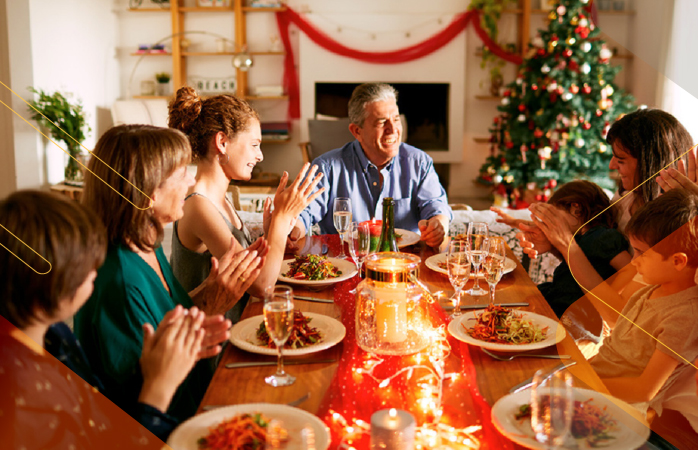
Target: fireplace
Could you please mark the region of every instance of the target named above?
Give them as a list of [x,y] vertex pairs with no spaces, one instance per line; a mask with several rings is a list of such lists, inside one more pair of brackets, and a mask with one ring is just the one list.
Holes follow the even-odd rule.
[[[446,83],[397,83],[390,83],[398,91],[398,106],[401,114],[405,115],[407,125],[406,130],[405,142],[426,151],[433,151],[444,152],[448,150],[449,124],[448,118],[450,85]],[[348,102],[352,92],[359,83],[324,83],[320,82],[315,84],[315,113],[335,117],[348,117]]]

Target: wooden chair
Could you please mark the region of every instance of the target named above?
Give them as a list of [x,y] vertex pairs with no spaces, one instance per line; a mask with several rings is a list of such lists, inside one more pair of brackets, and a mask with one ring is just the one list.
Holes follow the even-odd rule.
[[335,120],[330,120],[308,119],[309,142],[303,142],[299,143],[304,163],[310,162],[319,156],[331,150],[344,146],[345,144],[354,140],[353,136],[349,130],[350,121],[347,117]]

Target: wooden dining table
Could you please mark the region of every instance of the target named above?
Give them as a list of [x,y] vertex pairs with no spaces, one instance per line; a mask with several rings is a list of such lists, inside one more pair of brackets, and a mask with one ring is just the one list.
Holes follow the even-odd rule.
[[[275,357],[247,352],[228,344],[199,409],[201,413],[206,406],[252,403],[268,403],[285,404],[307,396],[297,407],[316,415],[322,412],[323,402],[336,377],[345,344],[340,343],[331,348],[309,355],[283,358],[287,362],[307,359],[332,361],[320,363],[287,365],[285,370],[297,378],[292,386],[277,388],[265,384],[264,378],[275,372],[276,366],[258,366],[231,369],[225,368],[226,364],[238,362],[275,361]],[[514,386],[532,377],[538,369],[550,370],[560,364],[560,359],[516,358],[510,361],[495,360],[477,347],[461,344],[461,358],[470,360],[467,367],[474,369],[477,390],[490,408]],[[509,248],[507,257],[516,261],[516,268],[510,273],[504,275],[496,288],[496,303],[528,302],[529,307],[518,308],[555,319],[555,314]],[[574,377],[575,386],[588,388],[603,393],[608,392],[568,334],[559,344],[533,353],[569,355],[577,363],[568,369]],[[420,256],[419,280],[433,292],[442,291],[449,297],[454,292],[447,276],[427,268],[424,261],[438,251],[420,243],[401,250]],[[302,311],[322,314],[341,320],[342,310],[337,304],[295,299],[295,307]],[[323,246],[330,243],[330,257],[338,250],[338,236],[308,236],[311,241],[301,247],[319,255]],[[294,295],[330,300],[336,297],[341,285],[335,285],[320,291],[314,291],[294,285]],[[244,312],[243,319],[263,314],[261,299],[251,299]],[[463,295],[461,305],[487,303],[487,296],[475,297]],[[504,449],[501,443],[493,444],[488,436],[480,436],[481,448]],[[450,355],[447,370],[460,370],[462,365],[455,355]],[[504,438],[507,448],[523,448]],[[491,424],[491,417],[479,417],[478,421]],[[468,289],[473,285],[471,280],[464,289]],[[458,395],[459,391],[454,390],[451,395]],[[334,441],[330,449],[337,448]]]

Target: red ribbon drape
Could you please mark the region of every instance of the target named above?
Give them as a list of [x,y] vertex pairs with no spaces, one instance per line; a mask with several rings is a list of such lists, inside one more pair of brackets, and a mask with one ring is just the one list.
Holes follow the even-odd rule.
[[517,64],[521,64],[522,60],[520,55],[509,53],[496,44],[481,27],[478,10],[472,10],[458,14],[446,28],[420,43],[400,49],[381,52],[370,52],[352,49],[336,41],[307,21],[291,8],[277,13],[277,22],[283,44],[286,52],[283,81],[285,89],[289,96],[289,115],[292,120],[300,117],[299,85],[295,69],[295,61],[289,37],[289,26],[292,22],[313,41],[318,45],[333,53],[365,62],[377,64],[392,64],[408,62],[424,57],[443,47],[447,44],[466,28],[469,22],[473,21],[475,30],[479,37],[492,53],[505,60]]

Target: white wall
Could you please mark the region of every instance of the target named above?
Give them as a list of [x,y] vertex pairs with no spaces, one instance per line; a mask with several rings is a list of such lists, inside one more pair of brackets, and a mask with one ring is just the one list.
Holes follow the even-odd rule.
[[[11,80],[11,87],[26,99],[31,98],[31,94],[26,90],[27,86],[32,86],[51,92],[56,90],[73,93],[75,99],[81,99],[87,115],[87,121],[92,130],[84,144],[88,149],[92,149],[99,135],[109,126],[107,110],[118,95],[118,65],[114,57],[116,37],[116,18],[111,10],[112,0],[65,0],[58,2],[50,0],[7,1]],[[13,126],[15,133],[15,156],[17,167],[17,188],[36,188],[60,181],[66,155],[52,144],[48,145],[34,129],[16,117]],[[30,115],[27,105],[15,96],[12,107],[25,118]]]

